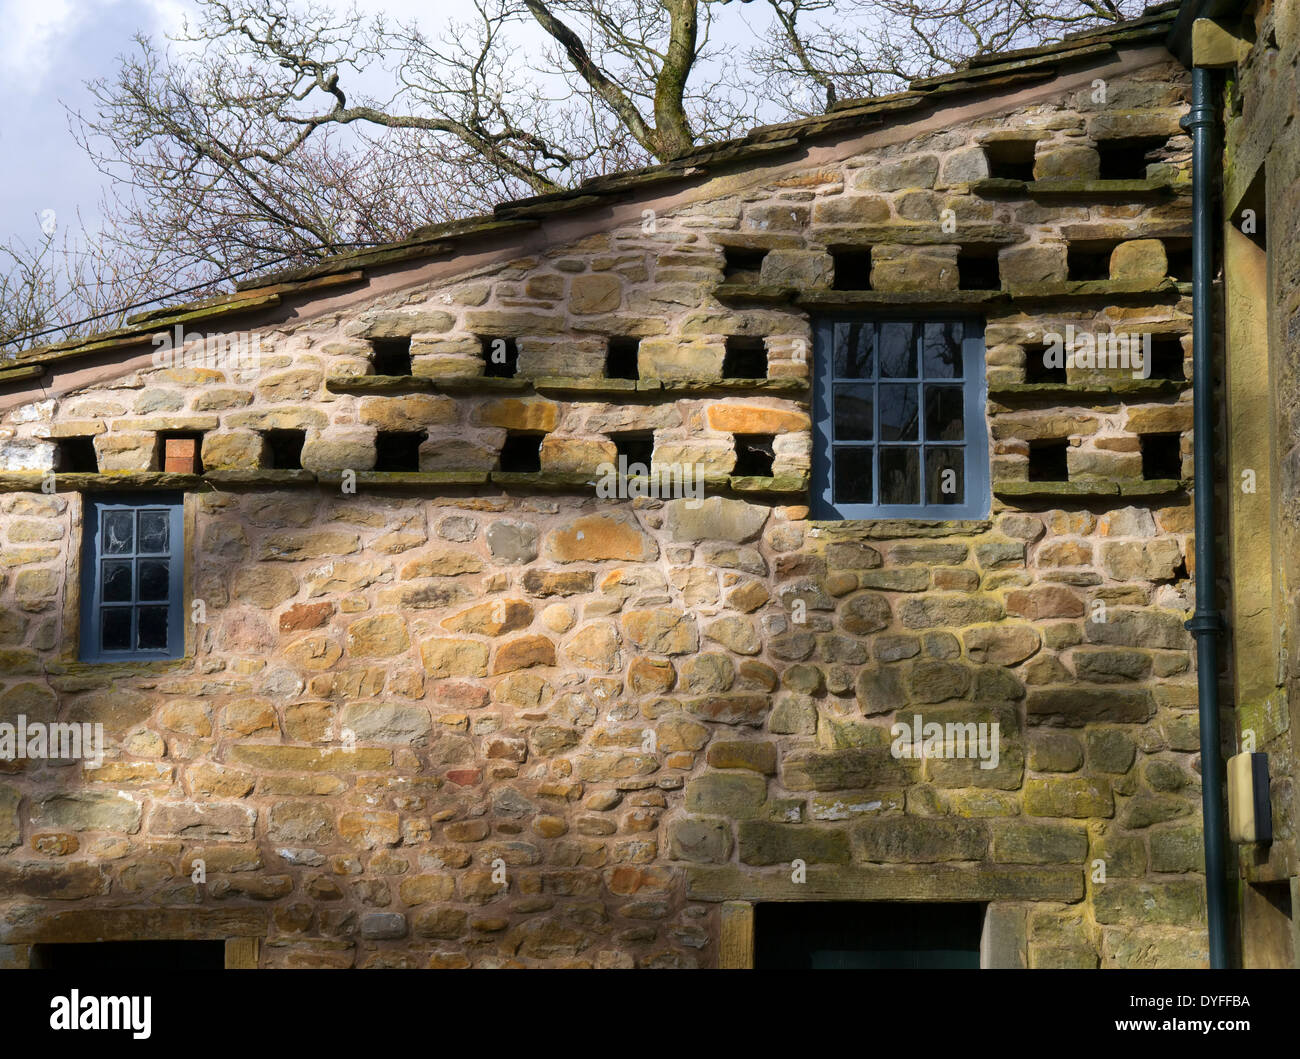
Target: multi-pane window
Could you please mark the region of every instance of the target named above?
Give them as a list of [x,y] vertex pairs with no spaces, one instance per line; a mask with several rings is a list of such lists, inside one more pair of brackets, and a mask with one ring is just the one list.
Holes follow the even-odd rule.
[[988,466],[982,324],[968,319],[878,319],[846,318],[821,320],[815,332],[816,436],[813,487],[814,513],[819,517],[863,518],[880,517],[970,518],[988,515]]
[[183,531],[181,498],[170,494],[136,498],[87,498],[85,506],[82,586],[81,657],[85,660],[100,661],[180,657],[183,652]]

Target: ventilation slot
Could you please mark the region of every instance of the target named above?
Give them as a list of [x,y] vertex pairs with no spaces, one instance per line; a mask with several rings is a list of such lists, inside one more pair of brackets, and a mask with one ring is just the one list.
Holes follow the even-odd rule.
[[1083,281],[1110,280],[1110,257],[1119,241],[1095,242],[1070,243],[1067,252],[1067,273],[1069,281]]
[[1145,480],[1155,480],[1182,479],[1181,435],[1176,434],[1141,434],[1142,475]]
[[412,375],[411,340],[408,336],[404,338],[372,339],[372,353],[371,358],[375,376],[408,376]]
[[763,379],[767,377],[767,357],[764,339],[741,336],[729,336],[726,340],[725,354],[722,369],[723,377],[729,379]]
[[97,456],[92,436],[78,436],[55,439],[55,470],[64,473],[98,473]]
[[[1065,364],[1049,367],[1046,363],[1048,347],[1045,343],[1034,343],[1025,346],[1025,382],[1033,384],[1065,384],[1068,380]],[[1064,360],[1063,353],[1060,359]]]
[[757,285],[760,281],[762,263],[767,251],[763,250],[738,247],[724,247],[724,281],[733,283]]
[[1183,282],[1193,282],[1193,257],[1191,241],[1180,239],[1165,240],[1168,275],[1178,281]]
[[302,470],[301,456],[305,440],[305,432],[301,430],[275,429],[264,432],[265,455],[269,469],[286,470]]
[[1103,140],[1096,144],[1100,159],[1100,180],[1144,180],[1147,176],[1148,154],[1166,147],[1168,138],[1158,136]]
[[532,432],[509,431],[500,453],[499,468],[502,472],[534,473],[541,471],[540,456],[540,445],[543,434]]
[[622,472],[631,475],[639,475],[650,474],[654,444],[653,432],[621,432],[608,435],[615,445]]
[[991,177],[1029,182],[1034,180],[1034,159],[1036,140],[1007,140],[983,144]]
[[376,457],[375,470],[383,472],[411,472],[419,470],[419,449],[426,436],[426,431],[380,431],[376,438]]
[[860,248],[850,251],[833,252],[833,289],[844,291],[866,291],[871,289],[871,249]]
[[636,338],[615,336],[608,339],[606,359],[605,376],[611,379],[626,379],[635,380],[639,378],[638,360],[640,340]]
[[1181,339],[1176,335],[1152,335],[1150,354],[1151,365],[1148,378],[1156,379],[1183,381],[1185,377],[1184,370],[1184,354]]
[[517,371],[518,352],[516,339],[511,337],[495,336],[480,336],[481,352],[485,362],[484,376],[494,378],[514,378]]
[[736,462],[732,474],[740,476],[771,477],[773,472],[774,450],[774,435],[735,434]]
[[959,279],[959,290],[988,291],[1000,289],[1000,276],[996,249],[991,250],[983,248],[964,248],[959,253],[957,262]]
[[1028,480],[1032,482],[1062,482],[1068,480],[1068,464],[1067,455],[1069,444],[1065,438],[1030,443],[1028,466]]

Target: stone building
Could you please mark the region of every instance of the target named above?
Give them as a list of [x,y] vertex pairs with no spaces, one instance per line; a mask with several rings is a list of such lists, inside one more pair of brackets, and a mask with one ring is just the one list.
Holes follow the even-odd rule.
[[224,944],[229,965],[744,967],[832,924],[871,961],[870,916],[911,925],[890,943],[914,953],[935,948],[923,922],[944,925],[953,962],[1026,967],[1196,966],[1206,961],[1195,669],[1185,621],[1191,604],[1190,168],[1187,67],[1166,47],[1177,5],[1163,4],[1135,21],[1012,54],[645,169],[415,233],[406,242],[243,284],[231,296],[145,314],[120,331],[23,352],[0,374],[0,722],[103,725],[102,762],[22,752],[0,766],[0,952],[8,964],[42,963],[58,943],[163,939]]

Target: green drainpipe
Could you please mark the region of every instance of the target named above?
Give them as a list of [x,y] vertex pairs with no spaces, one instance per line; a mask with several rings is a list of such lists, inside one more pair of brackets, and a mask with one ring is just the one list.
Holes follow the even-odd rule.
[[1193,68],[1193,105],[1181,124],[1193,136],[1193,338],[1195,558],[1195,614],[1186,626],[1196,639],[1205,870],[1211,968],[1227,968],[1228,952],[1223,791],[1224,785],[1220,738],[1218,682],[1219,640],[1225,626],[1215,604],[1216,590],[1213,431],[1213,201],[1215,120],[1210,69]]

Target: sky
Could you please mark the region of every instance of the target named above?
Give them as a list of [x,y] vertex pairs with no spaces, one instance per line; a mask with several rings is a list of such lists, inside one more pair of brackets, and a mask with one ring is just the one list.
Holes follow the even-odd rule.
[[[94,223],[106,182],[76,143],[70,129],[70,111],[88,111],[94,102],[83,85],[86,80],[113,75],[119,57],[134,49],[133,34],[141,31],[163,45],[165,35],[181,30],[185,16],[196,11],[192,0],[0,0],[0,96],[9,104],[0,111],[0,243],[16,237],[30,246],[41,238],[42,223],[74,228],[78,210],[86,221]],[[426,31],[448,19],[473,11],[469,0],[353,0],[362,13],[383,13],[401,22],[417,17]],[[758,16],[763,5],[747,4],[733,9],[738,17],[724,19],[737,44],[747,45],[755,39],[743,21]],[[347,0],[333,0],[336,11],[347,7]]]

